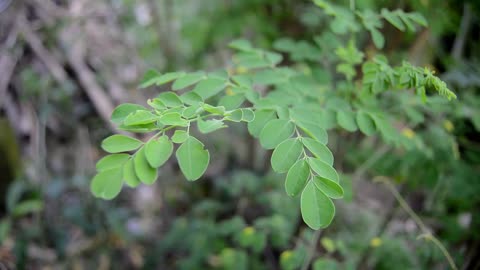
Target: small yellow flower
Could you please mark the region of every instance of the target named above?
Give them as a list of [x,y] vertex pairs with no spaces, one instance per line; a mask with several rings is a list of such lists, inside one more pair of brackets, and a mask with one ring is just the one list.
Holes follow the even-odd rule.
[[448,120],[445,120],[443,124],[444,128],[449,132],[452,132],[454,130],[454,126],[452,122]]
[[253,227],[249,226],[243,229],[243,234],[248,235],[248,236],[253,234],[255,233],[255,229]]
[[406,137],[410,139],[411,139],[415,136],[415,132],[411,129],[409,128],[405,128],[402,130],[402,134]]
[[230,95],[228,96],[234,95],[234,93],[231,87],[227,87],[225,91],[226,95]]
[[381,238],[377,237],[373,237],[375,238],[372,238],[370,242],[370,246],[376,248],[374,247],[378,247],[382,245],[382,241]]
[[249,71],[248,70],[246,67],[240,66],[238,68],[237,66],[236,73],[239,74],[243,74]]
[[292,251],[288,250],[287,250],[283,252],[282,252],[280,256],[280,259],[283,260],[288,260],[292,255]]

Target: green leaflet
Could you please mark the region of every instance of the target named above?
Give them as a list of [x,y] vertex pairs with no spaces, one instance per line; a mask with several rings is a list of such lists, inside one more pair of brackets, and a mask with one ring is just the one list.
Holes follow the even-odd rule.
[[354,116],[353,112],[349,111],[339,110],[341,111],[337,111],[337,119],[339,126],[343,128],[348,131],[353,132],[357,130],[357,125],[356,125]]
[[275,111],[271,110],[256,110],[255,115],[255,119],[252,121],[248,123],[248,129],[250,134],[255,137],[258,137],[268,121],[275,119]]
[[175,93],[171,92],[164,92],[157,96],[157,98],[166,106],[169,107],[178,107],[183,105],[183,103],[181,99]]
[[104,157],[97,162],[96,167],[97,171],[102,171],[111,169],[123,166],[123,165],[130,157],[130,155],[126,154],[112,154]]
[[153,98],[155,99],[148,99],[147,102],[148,105],[156,110],[160,110],[159,111],[166,109],[166,105],[158,98]]
[[227,127],[222,120],[217,119],[205,120],[205,121],[198,117],[197,120],[197,125],[200,132],[206,134],[217,130],[223,128]]
[[180,96],[180,98],[185,104],[192,105],[196,105],[201,102],[203,102],[203,100],[201,96],[194,92],[187,92]]
[[300,159],[289,169],[286,177],[285,186],[286,193],[290,196],[295,196],[299,194],[304,188],[307,182],[310,175],[310,167],[305,159]]
[[213,114],[218,115],[222,115],[222,117],[225,113],[225,107],[221,106],[212,106],[208,104],[203,104],[203,106],[202,106],[205,111],[210,113]]
[[245,100],[245,96],[242,94],[236,94],[232,95],[226,95],[221,98],[218,105],[221,106],[222,106],[227,110],[232,110],[236,109],[242,105],[242,104]]
[[192,91],[199,95],[199,96],[205,100],[217,94],[222,91],[225,86],[225,80],[213,78],[208,78],[198,83]]
[[143,125],[152,123],[158,120],[159,116],[150,112],[150,111],[139,110],[135,112],[130,114],[124,119],[123,124],[126,126]]
[[141,146],[144,143],[139,140],[123,135],[118,134],[108,137],[102,141],[102,143],[101,147],[107,152],[112,153],[116,153],[135,150]]
[[134,165],[135,173],[142,183],[149,185],[153,184],[156,181],[157,177],[157,169],[150,166],[146,158],[145,153],[145,149],[144,147],[137,151],[135,155],[134,160]]
[[171,155],[173,151],[173,145],[167,136],[162,136],[157,139],[151,140],[145,145],[145,155],[147,160],[151,167],[156,168],[161,166],[168,160]]
[[206,78],[205,72],[201,71],[191,73],[179,78],[173,83],[172,88],[175,91],[183,89],[192,85],[200,81],[201,80]]
[[163,125],[182,126],[188,126],[188,121],[182,118],[180,114],[176,112],[170,112],[172,113],[167,113],[161,116],[159,120],[159,122],[163,124]]
[[184,175],[189,181],[193,181],[199,179],[203,175],[207,168],[209,163],[209,158],[210,158],[208,150],[204,150],[204,145],[198,140],[190,135],[185,142],[181,144],[181,145],[176,152],[176,156],[181,170]]
[[101,198],[106,200],[110,200],[116,197],[120,192],[123,184],[122,177],[122,168],[120,167],[102,171],[95,175],[90,184],[90,189],[92,193],[95,197]]
[[159,76],[155,79],[155,84],[158,86],[172,81],[185,75],[185,72],[170,72]]
[[133,188],[137,186],[141,183],[140,179],[137,176],[134,167],[134,161],[132,157],[131,159],[127,160],[123,168],[123,178],[126,185]]
[[323,144],[327,144],[328,142],[328,135],[325,129],[324,129],[318,125],[304,122],[300,120],[295,122],[298,127],[309,136]]
[[333,166],[334,157],[333,156],[332,152],[323,144],[313,139],[307,138],[302,138],[302,142],[303,144],[313,155],[321,160],[331,166]]
[[335,207],[331,199],[315,187],[314,183],[311,180],[306,186],[302,193],[301,198],[301,214],[304,221],[309,227],[315,230],[326,227],[331,223],[335,214]]
[[242,120],[243,116],[243,112],[242,109],[234,109],[236,110],[228,111],[225,114],[225,119],[230,121],[237,122],[243,121]]
[[267,149],[272,149],[274,148],[283,141],[290,137],[293,134],[295,127],[293,123],[287,120],[279,119],[275,119],[269,121],[264,127],[261,132],[259,138],[260,138],[260,142],[263,147]]
[[282,173],[287,172],[298,159],[303,151],[302,144],[299,139],[287,139],[278,145],[273,152],[271,159],[271,164],[274,171],[278,173]]
[[162,75],[156,70],[154,69],[150,69],[145,72],[144,77],[143,77],[139,86],[139,88],[145,88],[155,84],[157,78]]
[[122,123],[127,116],[139,110],[147,110],[146,108],[140,105],[128,103],[127,103],[119,105],[115,108],[111,115],[111,121],[117,125]]
[[343,189],[339,184],[335,182],[322,177],[315,176],[312,180],[317,188],[327,196],[330,198],[334,199],[338,199],[343,198],[344,193]]
[[334,168],[329,165],[321,160],[317,158],[312,158],[310,157],[307,159],[311,169],[319,176],[328,179],[337,183],[339,183],[339,177],[337,173]]
[[184,142],[189,136],[189,134],[184,130],[175,130],[175,131],[171,139],[172,139],[173,142],[179,144]]
[[242,120],[240,121],[249,122],[250,122],[254,120],[255,119],[255,115],[253,111],[254,110],[252,110],[248,108],[243,108],[241,109],[242,113]]
[[373,120],[369,114],[365,112],[359,111],[356,116],[356,121],[361,132],[368,136],[372,135],[376,132],[376,128],[374,120]]

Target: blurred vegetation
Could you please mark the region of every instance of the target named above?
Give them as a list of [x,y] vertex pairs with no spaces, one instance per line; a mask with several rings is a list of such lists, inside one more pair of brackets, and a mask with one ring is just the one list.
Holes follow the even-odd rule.
[[[411,93],[382,96],[378,103],[398,115],[394,126],[404,142],[399,146],[384,144],[377,136],[366,138],[359,133],[346,133],[336,129],[329,131],[329,139],[346,197],[337,203],[336,216],[331,226],[317,234],[301,222],[298,198],[286,197],[283,178],[269,170],[269,154],[249,138],[244,125],[233,125],[228,129],[202,138],[212,154],[211,165],[203,179],[194,183],[184,181],[176,163],[170,161],[162,170],[155,186],[128,189],[113,201],[100,201],[90,194],[89,181],[95,171],[94,162],[105,155],[98,147],[103,138],[116,130],[105,123],[115,105],[124,102],[142,103],[166,87],[137,91],[141,76],[150,67],[165,72],[179,70],[212,70],[228,66],[232,52],[226,46],[232,39],[245,38],[257,47],[281,51],[285,57],[284,64],[294,63],[307,71],[312,64],[336,62],[334,47],[339,43],[347,44],[348,38],[334,33],[327,23],[327,14],[310,1],[278,0],[161,0],[78,1],[27,0],[13,2],[0,16],[0,166],[1,170],[0,265],[18,269],[339,269],[447,269],[448,264],[438,247],[417,237],[424,232],[396,201],[386,186],[370,181],[376,176],[385,176],[392,180],[409,205],[445,246],[460,269],[480,269],[480,181],[480,20],[480,4],[476,1],[407,0],[403,1],[364,0],[353,1],[359,10],[369,9],[378,12],[383,8],[417,11],[426,16],[429,26],[416,33],[402,34],[391,25],[381,29],[386,41],[384,53],[394,65],[406,59],[419,66],[429,66],[459,97],[453,103],[433,96],[426,105]],[[368,54],[377,50],[369,34],[361,35],[357,45]],[[338,75],[312,70],[325,84],[337,87]],[[284,47],[286,40],[295,50]],[[341,1],[347,8],[352,2]]]

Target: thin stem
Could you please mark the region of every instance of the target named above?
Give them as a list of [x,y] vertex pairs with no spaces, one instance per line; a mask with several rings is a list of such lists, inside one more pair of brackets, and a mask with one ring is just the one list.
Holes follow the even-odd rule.
[[411,208],[405,200],[399,193],[391,182],[388,178],[383,176],[378,177],[374,178],[374,181],[384,183],[394,196],[397,200],[399,204],[409,215],[416,223],[421,229],[424,233],[417,238],[420,239],[424,238],[427,240],[431,240],[442,252],[453,270],[458,270],[457,266],[456,266],[454,261],[450,254],[444,246],[430,231],[420,218]]
[[355,0],[350,0],[350,9],[353,11],[355,11]]
[[411,208],[405,200],[400,194],[388,178],[381,176],[374,178],[375,183],[376,182],[380,182],[384,183],[397,200],[400,206],[404,209],[420,228],[424,233],[430,233],[430,231],[420,218]]
[[449,263],[451,268],[455,270],[458,270],[457,266],[456,266],[454,261],[450,254],[442,243],[435,237],[431,234],[427,233],[425,234],[423,234],[417,237],[417,239],[423,239],[431,241],[438,247],[446,258]]
[[322,232],[321,230],[317,230],[314,234],[312,241],[310,245],[309,250],[307,257],[304,262],[302,266],[301,270],[307,270],[315,254],[317,244]]

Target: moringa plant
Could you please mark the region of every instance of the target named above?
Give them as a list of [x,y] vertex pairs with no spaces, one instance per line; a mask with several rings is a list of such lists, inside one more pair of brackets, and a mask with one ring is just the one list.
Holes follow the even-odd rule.
[[[349,9],[321,0],[314,1],[331,19],[328,30],[313,38],[313,42],[282,39],[273,44],[277,52],[255,48],[247,40],[236,40],[229,45],[235,51],[228,69],[212,72],[171,72],[162,74],[153,70],[148,71],[139,88],[171,84],[171,91],[162,92],[156,97],[148,100],[148,107],[128,103],[119,105],[112,113],[111,120],[119,129],[136,133],[149,133],[153,134],[146,142],[124,135],[113,135],[102,141],[102,148],[109,154],[96,163],[97,173],[91,181],[91,190],[94,196],[108,200],[116,197],[124,185],[135,187],[141,184],[152,185],[157,179],[157,171],[173,154],[176,143],[175,157],[186,180],[194,181],[202,177],[209,164],[210,154],[201,141],[194,136],[193,127],[205,134],[227,127],[228,122],[246,122],[249,134],[258,139],[262,147],[272,151],[271,166],[276,173],[286,173],[285,189],[288,196],[301,196],[301,212],[304,222],[314,230],[329,226],[336,211],[332,199],[341,199],[344,193],[334,166],[334,156],[327,146],[328,138],[327,130],[338,129],[353,132],[359,131],[367,136],[378,135],[387,143],[399,147],[419,147],[402,136],[392,124],[396,116],[383,101],[410,90],[415,93],[422,102],[428,104],[431,93],[435,92],[449,100],[457,97],[430,69],[417,67],[405,61],[400,65],[391,65],[386,57],[375,52],[364,53],[359,48],[363,32],[368,32],[376,49],[382,49],[387,41],[380,31],[384,23],[388,23],[401,31],[416,31],[418,27],[426,26],[427,22],[419,13],[383,9],[379,14],[369,10],[356,10],[353,4]],[[284,56],[288,57],[289,61],[284,61]]]

